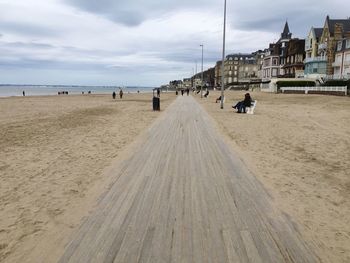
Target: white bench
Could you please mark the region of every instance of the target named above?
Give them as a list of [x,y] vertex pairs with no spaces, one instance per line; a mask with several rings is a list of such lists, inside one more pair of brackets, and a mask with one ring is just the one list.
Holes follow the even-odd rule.
[[257,100],[255,100],[251,102],[251,106],[250,107],[246,107],[246,113],[249,114],[254,114],[254,111],[257,104]]

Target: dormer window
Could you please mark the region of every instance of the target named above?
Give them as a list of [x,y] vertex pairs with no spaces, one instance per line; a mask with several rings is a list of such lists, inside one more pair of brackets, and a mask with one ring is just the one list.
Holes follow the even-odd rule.
[[342,41],[338,41],[337,44],[337,51],[340,51],[342,48]]

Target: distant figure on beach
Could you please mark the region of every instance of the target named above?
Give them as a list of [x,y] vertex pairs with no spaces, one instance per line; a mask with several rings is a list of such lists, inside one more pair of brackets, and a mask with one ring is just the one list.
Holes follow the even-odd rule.
[[157,88],[157,97],[160,97],[160,90],[161,89]]
[[121,100],[123,96],[123,92],[121,88],[119,94],[120,98]]
[[23,96],[25,96],[25,91],[22,92]]
[[82,91],[82,95],[84,95],[84,91]]
[[113,99],[116,99],[116,92],[114,90],[112,94]]
[[88,94],[91,94],[91,91],[88,91]]
[[176,93],[177,96],[178,94],[178,90],[177,89],[175,93]]
[[181,88],[181,94],[183,97],[184,92],[183,88],[182,90]]
[[139,89],[137,92],[138,93],[140,93]]
[[237,113],[246,113],[246,107],[250,107],[252,103],[252,99],[249,93],[246,93],[245,96],[244,100],[239,102],[234,106],[231,106],[235,109],[237,109]]
[[190,92],[189,88],[186,89],[187,95],[188,96],[189,96],[189,92]]

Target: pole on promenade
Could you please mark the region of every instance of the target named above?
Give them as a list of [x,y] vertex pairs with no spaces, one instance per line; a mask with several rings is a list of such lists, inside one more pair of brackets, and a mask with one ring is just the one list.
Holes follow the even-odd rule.
[[223,35],[223,44],[222,57],[221,74],[222,74],[221,79],[221,100],[220,105],[222,110],[224,107],[224,77],[225,55],[225,44],[226,26],[226,0],[224,0],[224,18]]
[[201,61],[202,59],[201,64],[201,99],[203,96],[202,92],[203,88],[203,44],[199,45],[202,47],[202,57]]

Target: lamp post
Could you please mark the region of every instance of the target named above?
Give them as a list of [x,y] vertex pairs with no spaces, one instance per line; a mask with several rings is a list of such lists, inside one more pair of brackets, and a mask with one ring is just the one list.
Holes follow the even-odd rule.
[[221,79],[221,101],[220,106],[222,110],[224,107],[224,75],[225,51],[225,44],[226,26],[226,0],[224,0],[224,18],[223,35],[223,44],[222,57],[221,74],[222,74]]
[[203,44],[199,45],[201,46],[202,50],[201,67],[201,99],[203,96],[202,92],[203,86]]

